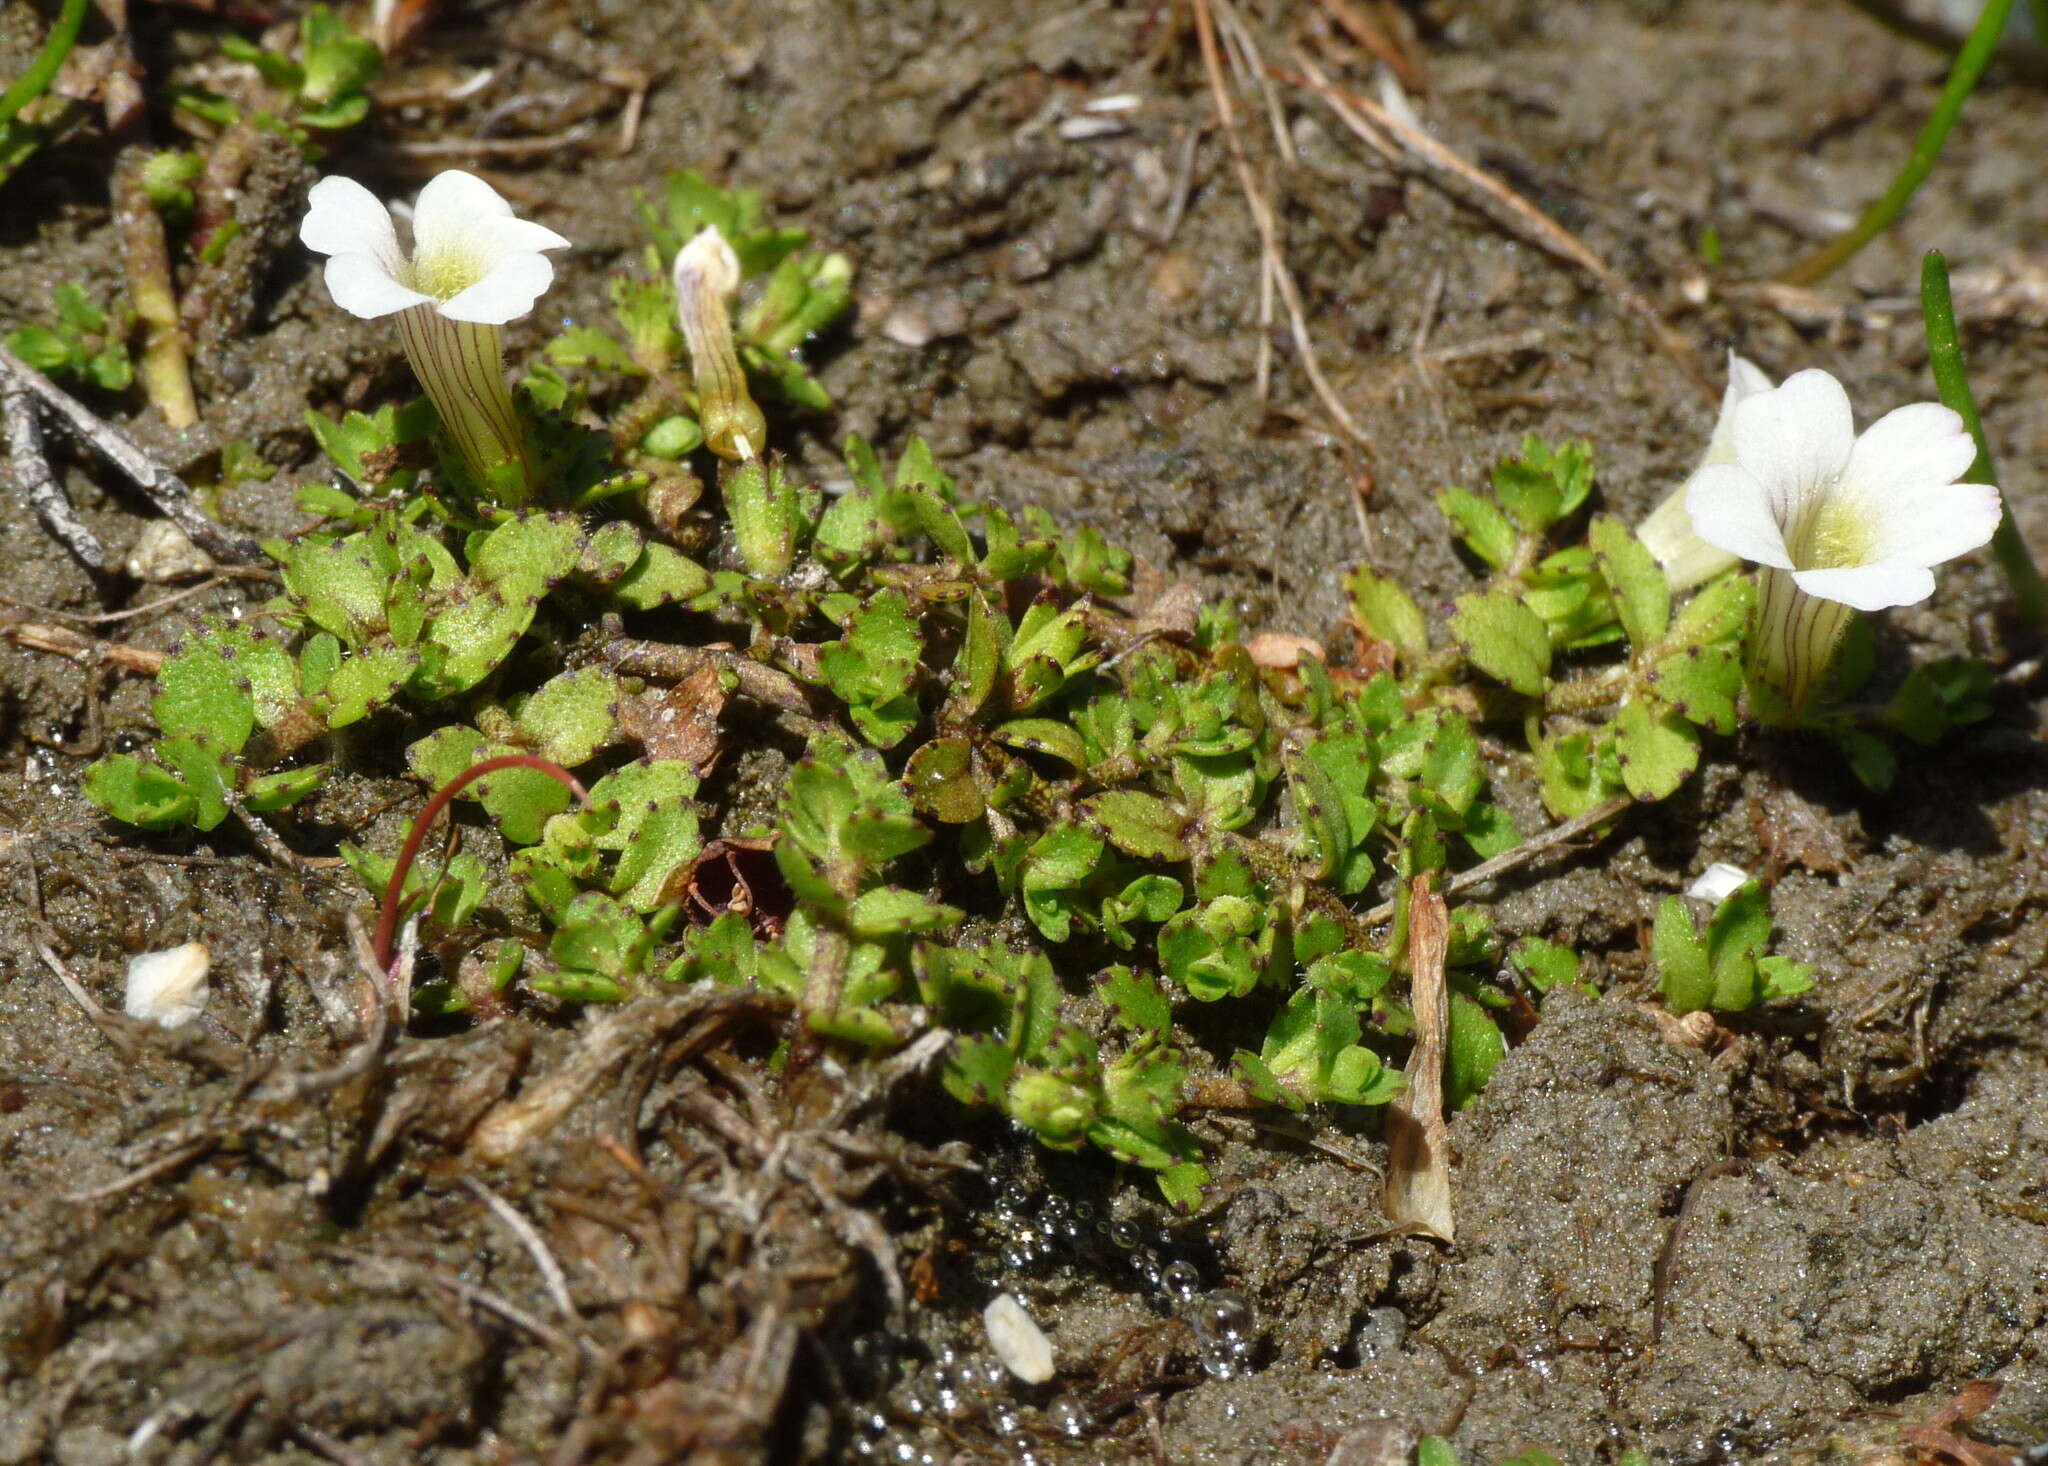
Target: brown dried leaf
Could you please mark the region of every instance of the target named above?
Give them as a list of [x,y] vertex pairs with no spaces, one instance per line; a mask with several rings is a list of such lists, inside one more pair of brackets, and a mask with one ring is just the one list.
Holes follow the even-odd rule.
[[1425,872],[1413,883],[1410,906],[1411,1003],[1415,1020],[1415,1042],[1406,1070],[1407,1088],[1389,1106],[1386,1128],[1389,1150],[1383,1210],[1394,1227],[1455,1241],[1448,1130],[1443,1106],[1443,1067],[1448,1036],[1449,1013],[1445,966],[1449,932],[1448,907],[1433,890],[1431,873]]
[[723,751],[718,722],[728,697],[717,665],[707,660],[670,687],[652,689],[638,696],[621,700],[620,722],[623,735],[642,744],[649,759],[682,761],[701,777],[709,773]]

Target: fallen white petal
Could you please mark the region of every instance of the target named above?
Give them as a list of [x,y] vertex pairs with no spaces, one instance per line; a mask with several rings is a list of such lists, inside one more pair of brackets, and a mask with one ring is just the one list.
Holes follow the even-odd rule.
[[200,1016],[210,996],[208,977],[212,958],[206,945],[195,941],[171,949],[141,954],[131,959],[127,968],[124,1010],[130,1017],[157,1023],[164,1028],[176,1028]]
[[1689,897],[1719,905],[1750,880],[1748,873],[1740,867],[1724,862],[1713,862],[1688,887],[1685,894]]
[[997,1296],[984,1310],[984,1324],[991,1346],[999,1359],[1019,1379],[1032,1384],[1044,1383],[1056,1373],[1052,1347],[1049,1340],[1022,1303],[1007,1292]]

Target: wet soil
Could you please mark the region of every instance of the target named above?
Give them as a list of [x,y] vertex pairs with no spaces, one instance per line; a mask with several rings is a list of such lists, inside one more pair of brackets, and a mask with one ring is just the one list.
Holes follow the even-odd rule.
[[[1469,1461],[1540,1445],[1564,1461],[1889,1461],[1974,1378],[2003,1387],[1974,1434],[2016,1448],[2048,1437],[2048,914],[2038,853],[2048,836],[2039,686],[1988,569],[1961,567],[1934,602],[1879,627],[1879,665],[1973,650],[2009,669],[1994,719],[1869,796],[1817,750],[1767,735],[1720,742],[1692,787],[1561,866],[1492,892],[1500,929],[1572,942],[1608,996],[1558,998],[1455,1123],[1458,1245],[1384,1236],[1370,1129],[1216,1123],[1214,1199],[1167,1244],[1256,1310],[1248,1368],[1213,1378],[1126,1255],[1088,1237],[1008,1270],[1001,1183],[1155,1227],[1143,1186],[965,1124],[911,1068],[765,1084],[780,1011],[736,995],[664,994],[596,1015],[533,1006],[466,1031],[364,1034],[345,919],[365,903],[332,866],[283,867],[227,826],[199,841],[114,830],[76,793],[85,761],[148,728],[146,682],[0,641],[0,1462],[852,1460],[874,1405],[934,1460],[1400,1461],[1417,1434],[1449,1434]],[[491,6],[441,16],[386,81],[388,107],[326,164],[396,192],[450,161],[473,163],[579,248],[519,346],[601,308],[606,270],[637,245],[630,191],[682,166],[748,185],[858,262],[859,311],[820,348],[837,416],[775,429],[824,478],[840,434],[925,435],[973,492],[1100,526],[1140,553],[1143,591],[1189,580],[1266,629],[1334,634],[1340,567],[1364,557],[1440,608],[1471,582],[1428,504],[1538,432],[1594,439],[1606,504],[1633,516],[1675,484],[1705,443],[1710,402],[1599,285],[1508,233],[1436,177],[1397,170],[1291,85],[1275,93],[1291,163],[1252,99],[1244,144],[1271,188],[1323,371],[1371,445],[1339,432],[1314,395],[1284,318],[1261,330],[1261,258],[1181,3],[622,3]],[[1912,291],[1920,250],[1942,247],[1961,276],[2040,277],[2048,93],[1994,73],[1906,223],[1815,293],[1755,289],[1883,187],[1934,99],[1946,62],[1843,3],[1433,0],[1404,11],[1429,84],[1413,101],[1436,135],[1577,234],[1665,312],[1705,374],[1732,345],[1776,374],[1825,365],[1872,411],[1930,396]],[[287,225],[309,168],[266,153],[244,200],[253,239],[196,362],[205,424],[180,438],[134,420],[162,457],[201,474],[222,440],[249,438],[286,472],[224,491],[225,514],[258,533],[294,524],[288,485],[313,472],[302,410],[375,400],[404,379],[390,341],[332,309]],[[1714,859],[1770,876],[1784,952],[1817,967],[1815,991],[1689,1049],[1648,1016],[1644,929],[1657,902]],[[36,317],[59,280],[115,281],[101,145],[84,136],[10,180],[0,231],[0,325]],[[2006,491],[2048,550],[2048,344],[2039,294],[1964,294],[1974,375]],[[893,1353],[979,1348],[979,1308],[996,1285],[1016,1290],[1046,1324],[1065,1373],[920,1433],[882,1384]],[[84,1012],[52,965],[115,1008],[127,956],[194,938],[215,952],[214,1024],[168,1036]],[[140,605],[156,588],[92,585],[12,498],[0,515],[7,598],[48,620]],[[341,781],[284,832],[309,857],[349,838],[390,846],[418,793],[368,773]],[[1316,3],[1240,7],[1276,68],[1299,46],[1351,80],[1368,75]],[[113,547],[132,540],[145,508],[90,465],[62,460],[84,518]],[[157,75],[205,54],[210,21],[138,6],[139,49]],[[237,585],[100,631],[143,649],[173,645],[189,611],[255,605],[262,589]],[[615,147],[633,72],[654,69],[633,147]],[[1054,1429],[1063,1401],[1091,1409],[1079,1440]],[[494,79],[463,101],[436,100],[485,65]],[[446,151],[569,132],[559,146]],[[357,766],[391,766],[367,734]]]

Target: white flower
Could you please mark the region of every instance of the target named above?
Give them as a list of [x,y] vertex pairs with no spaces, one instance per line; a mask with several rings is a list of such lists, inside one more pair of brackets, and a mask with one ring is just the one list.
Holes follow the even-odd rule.
[[[1738,565],[1738,557],[1705,542],[1694,532],[1686,506],[1686,494],[1692,482],[1690,476],[1638,525],[1637,535],[1663,568],[1672,592],[1682,592]],[[1728,381],[1720,413],[1700,468],[1736,462],[1733,441],[1733,419],[1738,404],[1773,387],[1769,377],[1753,363],[1730,350],[1728,357]]]
[[336,304],[355,315],[370,320],[424,304],[449,320],[497,325],[525,316],[553,281],[553,265],[542,251],[570,247],[567,239],[541,225],[514,217],[509,203],[483,180],[458,169],[440,173],[421,190],[412,214],[412,253],[401,250],[391,213],[369,190],[349,178],[330,176],[313,185],[299,237],[310,250],[328,255],[325,281]]
[[1857,437],[1847,394],[1835,377],[1810,369],[1742,402],[1733,417],[1734,463],[1704,467],[1688,486],[1687,505],[1695,531],[1705,541],[1749,561],[1785,571],[1803,592],[1866,611],[1914,603],[1932,595],[1932,567],[1987,544],[2000,521],[2000,497],[1993,486],[1957,483],[1976,457],[1974,443],[1956,412],[1928,402],[1896,409]]
[[1753,659],[1796,711],[1827,662],[1851,609],[1869,611],[1919,602],[1934,591],[1932,567],[1987,544],[2001,519],[2000,496],[1992,486],[1957,482],[1976,457],[1974,444],[1958,414],[1936,403],[1915,404],[1892,411],[1858,437],[1846,391],[1825,371],[1807,370],[1736,405],[1729,434],[1735,461],[1703,467],[1688,485],[1685,505],[1701,540],[1763,567]]
[[190,942],[175,948],[141,954],[131,959],[127,967],[124,1009],[128,1016],[172,1028],[181,1026],[202,1014],[210,995],[208,979],[211,961],[209,949],[201,942]]
[[544,251],[569,246],[569,241],[542,226],[513,217],[508,203],[485,181],[454,169],[437,175],[421,190],[412,215],[413,251],[402,251],[390,212],[362,185],[337,175],[314,185],[299,236],[307,248],[329,255],[324,279],[339,306],[365,320],[393,316],[416,375],[475,484],[475,492],[502,505],[517,506],[532,497],[533,473],[520,412],[504,378],[501,325],[528,313],[554,276]]

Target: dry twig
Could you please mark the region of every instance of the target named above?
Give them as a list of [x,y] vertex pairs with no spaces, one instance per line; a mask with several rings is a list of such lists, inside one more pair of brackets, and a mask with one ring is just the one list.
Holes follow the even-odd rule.
[[122,430],[98,416],[0,344],[0,372],[33,395],[87,445],[122,472],[158,509],[184,529],[194,543],[218,560],[243,564],[261,557],[258,545],[233,537],[198,508],[188,484],[160,464]]

